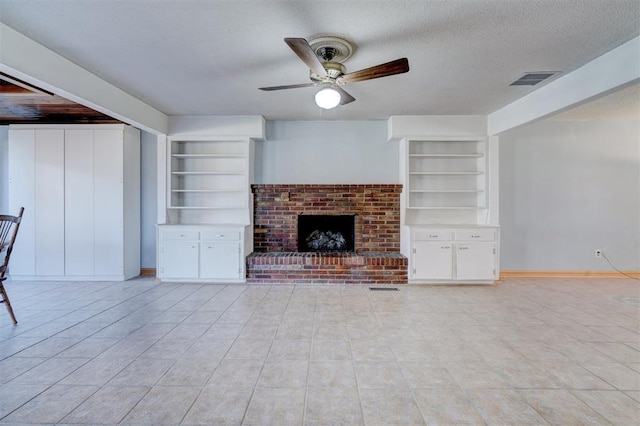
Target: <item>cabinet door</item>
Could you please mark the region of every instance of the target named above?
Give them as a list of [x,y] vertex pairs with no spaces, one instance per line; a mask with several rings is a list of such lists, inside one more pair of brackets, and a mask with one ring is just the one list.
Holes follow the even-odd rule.
[[93,185],[94,159],[93,131],[88,129],[76,130],[66,129],[65,134],[65,270],[65,275],[73,276],[94,275],[94,189]]
[[440,280],[451,280],[453,271],[452,254],[452,243],[445,241],[438,242],[436,241],[415,241],[414,244],[412,279]]
[[495,279],[495,243],[479,243],[460,243],[456,245],[456,280],[491,280]]
[[236,279],[240,278],[240,257],[240,242],[215,241],[217,242],[202,242],[200,246],[200,278],[225,279]]
[[167,241],[161,242],[160,261],[160,273],[162,278],[198,278],[198,242]]
[[35,132],[35,200],[37,208],[35,216],[35,274],[43,276],[64,276],[64,227],[65,223],[64,216],[64,130],[43,129]]
[[95,275],[118,275],[123,274],[123,247],[124,243],[123,226],[124,197],[123,192],[123,135],[121,130],[94,130],[94,206],[95,252]]
[[19,129],[10,129],[9,134],[9,159],[8,163],[9,181],[9,210],[7,214],[14,215],[18,214],[20,207],[24,207],[24,211],[19,232],[12,255],[10,265],[10,275],[35,275],[35,175],[35,130]]

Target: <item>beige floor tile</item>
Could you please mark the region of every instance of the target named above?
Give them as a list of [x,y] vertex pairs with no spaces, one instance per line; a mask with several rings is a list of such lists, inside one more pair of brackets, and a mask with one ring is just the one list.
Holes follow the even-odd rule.
[[276,336],[277,339],[289,340],[290,339],[299,339],[310,340],[313,335],[313,329],[312,320],[309,324],[295,322],[289,323],[284,322],[284,318],[282,323],[281,323],[278,329]]
[[33,368],[47,360],[47,358],[29,358],[11,357],[0,361],[0,370],[3,374],[0,374],[0,384],[6,383],[18,376]]
[[55,385],[54,385],[7,416],[1,421],[12,423],[58,423],[63,418],[71,412],[86,399],[98,390],[97,386]]
[[608,363],[606,364],[596,364],[592,365],[588,364],[581,366],[619,390],[640,390],[640,373],[622,364],[616,363]]
[[240,425],[244,417],[252,395],[252,389],[248,388],[208,386],[203,389],[181,424],[188,425]]
[[254,324],[248,323],[244,328],[239,335],[239,339],[256,339],[260,340],[267,339],[273,339],[278,331],[278,323],[265,325],[263,324]]
[[309,360],[310,356],[311,340],[301,339],[278,339],[273,340],[268,357],[269,359],[280,360]]
[[579,365],[575,363],[570,363],[566,362],[558,363],[545,362],[543,363],[535,363],[536,367],[556,379],[561,386],[570,389],[592,389],[610,390],[614,388],[603,380]]
[[457,388],[458,384],[453,377],[445,367],[438,363],[427,363],[414,361],[412,362],[398,362],[403,376],[410,388]]
[[267,360],[262,370],[262,373],[258,383],[258,388],[305,388],[307,384],[308,371],[309,365],[309,361],[285,360]]
[[640,351],[636,350],[624,343],[612,342],[592,342],[588,344],[596,350],[610,357],[615,361],[623,363],[640,363]]
[[231,346],[234,342],[234,340],[228,339],[223,339],[201,338],[196,341],[182,356],[181,358],[215,360],[219,361],[223,359]]
[[407,388],[407,383],[403,376],[400,368],[395,361],[354,361],[359,389],[372,388]]
[[341,387],[356,388],[356,378],[352,360],[345,361],[310,361],[309,366],[308,387]]
[[175,425],[181,422],[183,418],[198,396],[202,388],[190,387],[162,386],[155,386],[144,397],[129,413],[122,421],[123,424]]
[[449,388],[429,389],[420,388],[412,390],[414,398],[427,424],[440,425],[479,425],[485,422],[478,413],[464,391],[457,389]]
[[289,389],[291,388],[280,388],[274,389],[258,388],[256,390],[245,417],[243,425],[280,425],[284,426],[293,425],[302,425],[304,412],[306,390],[303,388]]
[[540,369],[533,363],[525,361],[518,361],[508,360],[506,361],[499,361],[488,363],[492,370],[504,377],[511,386],[515,388],[540,388],[549,389],[562,387],[555,378]]
[[573,391],[571,392],[583,401],[583,402],[614,425],[623,425],[640,424],[640,400],[635,400],[621,392],[615,391],[605,391],[591,390],[589,391]]
[[252,388],[256,385],[262,370],[264,361],[252,359],[223,359],[220,363],[216,370],[209,381],[210,385],[225,387]]
[[157,384],[163,386],[204,386],[208,381],[219,364],[219,360],[215,358],[210,359],[194,358],[184,358],[177,361],[166,373]]
[[105,384],[131,363],[133,360],[118,358],[110,360],[102,359],[93,359],[63,379],[60,383],[64,384],[83,385],[94,385],[101,386]]
[[61,421],[65,423],[80,424],[115,424],[122,420],[133,407],[149,392],[150,388],[141,386],[105,386],[100,389]]
[[489,388],[493,389],[500,388],[510,388],[511,386],[508,381],[504,377],[494,370],[485,362],[475,362],[471,363],[461,362],[456,362],[452,363],[444,363],[444,365],[460,387],[464,389],[470,389]]
[[264,339],[259,340],[253,339],[242,339],[238,338],[232,345],[227,352],[224,359],[253,359],[264,360],[266,359],[270,349],[272,341]]
[[0,387],[0,419],[35,397],[47,389],[50,386],[43,384],[7,384]]
[[360,394],[365,422],[367,426],[378,425],[403,424],[417,425],[425,423],[421,413],[416,404],[410,391],[406,388],[384,388],[382,389],[361,389]]
[[349,360],[352,358],[350,342],[349,340],[320,340],[316,339],[312,343],[310,356],[312,360]]
[[10,383],[27,384],[54,384],[61,380],[88,362],[90,359],[80,358],[50,358],[31,369],[13,379]]
[[166,337],[159,340],[140,356],[141,358],[148,359],[178,359],[184,355],[187,351],[196,341],[196,339],[170,338]]
[[309,387],[307,390],[307,397],[304,421],[304,425],[364,425],[364,421],[359,394],[355,387],[342,386],[333,388],[329,387]]
[[[75,424],[116,423],[125,415],[128,422],[176,424],[183,420],[198,424],[364,424],[362,405],[366,404],[369,423],[403,421],[394,410],[399,403],[423,415],[410,419],[436,424],[506,424],[585,423],[603,417],[602,423],[637,424],[640,398],[640,320],[636,306],[622,302],[623,298],[637,295],[637,283],[630,280],[584,279],[508,279],[498,286],[402,286],[399,292],[371,292],[366,286],[304,285],[265,286],[179,283],[157,283],[151,279],[136,279],[124,282],[22,282],[12,288],[16,300],[28,300],[17,327],[0,324],[0,422],[14,423],[62,421]],[[134,361],[110,379],[124,364]]]
[[363,361],[391,361],[395,360],[395,356],[389,345],[385,342],[378,341],[374,339],[351,339],[351,345],[352,355],[354,360]]
[[606,420],[593,410],[586,405],[567,390],[554,390],[542,389],[528,390],[519,390],[520,395],[549,423],[554,425],[587,424],[599,425],[607,423]]
[[467,393],[476,410],[484,419],[488,424],[509,425],[541,425],[547,423],[515,390],[503,389],[470,389]]
[[130,364],[113,378],[108,385],[119,386],[154,386],[175,363],[176,361],[172,359],[138,359]]

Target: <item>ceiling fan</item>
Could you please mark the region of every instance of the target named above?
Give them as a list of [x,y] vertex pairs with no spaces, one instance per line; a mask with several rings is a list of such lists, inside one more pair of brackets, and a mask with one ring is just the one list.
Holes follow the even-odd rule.
[[329,109],[355,101],[355,98],[342,88],[345,84],[357,82],[409,72],[408,58],[399,59],[350,73],[346,73],[346,69],[342,62],[350,57],[354,49],[352,44],[338,37],[322,37],[309,42],[303,38],[284,38],[285,42],[302,61],[309,67],[311,83],[307,83],[259,88],[260,90],[269,91],[310,87],[323,87],[315,96],[316,104],[322,108]]

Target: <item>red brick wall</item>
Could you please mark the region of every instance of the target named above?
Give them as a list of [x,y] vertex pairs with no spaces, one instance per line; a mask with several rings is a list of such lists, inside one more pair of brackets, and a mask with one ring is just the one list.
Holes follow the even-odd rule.
[[307,184],[257,184],[252,186],[254,201],[254,252],[297,252],[297,216],[301,214],[355,214],[355,248],[357,253],[376,252],[400,252],[400,195],[403,185],[391,184],[359,184],[333,185]]

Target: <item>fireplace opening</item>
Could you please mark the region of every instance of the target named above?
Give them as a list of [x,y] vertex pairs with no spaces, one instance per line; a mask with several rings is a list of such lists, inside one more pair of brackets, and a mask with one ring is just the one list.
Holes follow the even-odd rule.
[[355,215],[298,215],[298,252],[355,252]]

